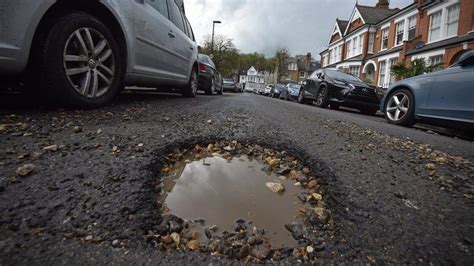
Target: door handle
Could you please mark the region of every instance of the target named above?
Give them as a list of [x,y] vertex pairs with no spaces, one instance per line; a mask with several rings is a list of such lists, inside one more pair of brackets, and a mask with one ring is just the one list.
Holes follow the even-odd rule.
[[190,50],[194,50],[194,47],[192,46],[190,46]]
[[171,38],[175,38],[176,37],[174,33],[172,32],[174,31],[170,31],[169,33],[168,31],[168,36]]

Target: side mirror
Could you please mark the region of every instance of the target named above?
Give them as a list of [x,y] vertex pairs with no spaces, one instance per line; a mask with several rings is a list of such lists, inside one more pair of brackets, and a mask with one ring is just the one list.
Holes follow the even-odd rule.
[[467,52],[466,52],[460,56],[456,63],[456,65],[458,65],[462,67],[474,65],[474,50],[472,50]]

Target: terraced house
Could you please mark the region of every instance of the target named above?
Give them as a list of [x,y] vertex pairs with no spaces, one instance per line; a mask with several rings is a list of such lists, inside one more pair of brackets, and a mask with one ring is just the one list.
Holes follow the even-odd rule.
[[365,6],[356,4],[348,21],[337,19],[332,33],[328,42],[328,49],[320,53],[322,68],[336,68],[355,75],[372,84],[386,88],[395,82],[395,78],[391,73],[390,69],[394,64],[403,62],[407,64],[418,58],[423,58],[429,65],[441,64],[440,68],[444,68],[454,63],[461,54],[470,49],[474,49],[474,0],[416,0],[411,4],[402,9],[391,9],[388,0],[380,0],[375,6]]

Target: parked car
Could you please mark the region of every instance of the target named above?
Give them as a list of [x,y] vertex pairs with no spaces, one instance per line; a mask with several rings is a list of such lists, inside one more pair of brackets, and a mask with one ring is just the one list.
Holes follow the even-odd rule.
[[242,90],[232,78],[223,78],[223,91],[226,92],[233,92],[237,93],[242,91]]
[[200,54],[199,53],[198,58],[199,73],[198,80],[199,89],[204,91],[208,95],[212,95],[216,93],[220,95],[223,93],[223,83],[221,75],[216,69],[215,65],[211,58],[208,55]]
[[270,97],[273,98],[278,98],[280,97],[280,93],[283,89],[286,86],[281,84],[276,84],[272,89],[270,93]]
[[474,49],[461,55],[456,63],[447,69],[399,81],[391,86],[382,102],[381,109],[385,115],[388,122],[391,123],[404,126],[411,126],[415,124],[417,120],[422,120],[430,122],[445,124],[447,122],[462,125],[462,127],[474,130]]
[[130,1],[98,0],[99,1],[15,0],[2,4],[2,13],[6,15],[2,20],[2,33],[0,38],[0,76],[2,80],[12,80],[33,85],[31,89],[40,89],[41,94],[51,96],[67,105],[82,107],[95,107],[108,103],[126,85],[178,88],[185,97],[195,97],[197,90],[197,46],[192,28],[181,7],[174,0]]
[[292,83],[290,83],[286,85],[286,87],[282,90],[281,90],[279,98],[282,99],[284,99],[288,101],[297,99],[302,86],[298,84]]
[[271,91],[274,87],[274,84],[269,84],[265,87],[264,92],[264,94],[265,96],[269,96],[271,92]]
[[312,73],[306,81],[306,84],[300,92],[298,96],[298,103],[305,103],[309,101],[314,101],[317,107],[325,108],[329,106],[333,109],[337,109],[341,106],[344,106],[358,109],[365,114],[374,115],[379,108],[380,98],[381,98],[377,92],[378,89],[365,83],[357,77],[334,69],[321,69]]

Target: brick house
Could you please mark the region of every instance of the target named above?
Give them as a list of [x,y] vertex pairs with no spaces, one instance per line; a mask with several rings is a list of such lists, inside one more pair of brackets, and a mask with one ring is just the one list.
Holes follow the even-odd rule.
[[310,74],[321,67],[320,63],[318,61],[314,61],[310,52],[306,55],[298,55],[294,57],[288,58],[287,63],[288,70],[286,76],[282,77],[282,81],[288,81],[286,82],[292,81],[299,84],[303,83]]
[[388,0],[380,0],[375,7],[364,6],[356,4],[349,20],[347,21],[337,19],[332,33],[328,42],[328,49],[320,53],[323,68],[336,68],[358,76],[377,86],[387,87],[396,81],[390,70],[392,65],[402,62],[408,64],[415,59],[422,58],[429,64],[435,64],[442,63],[443,67],[451,65],[461,54],[470,49],[474,49],[474,0],[416,0],[411,4],[402,9],[390,9]]

